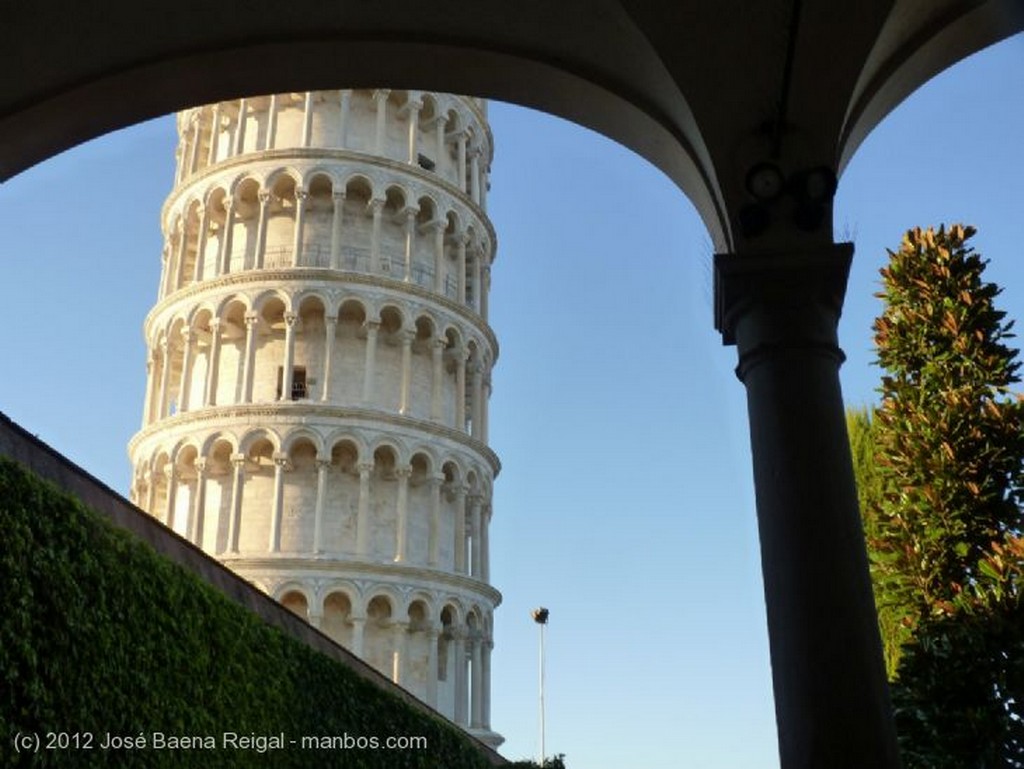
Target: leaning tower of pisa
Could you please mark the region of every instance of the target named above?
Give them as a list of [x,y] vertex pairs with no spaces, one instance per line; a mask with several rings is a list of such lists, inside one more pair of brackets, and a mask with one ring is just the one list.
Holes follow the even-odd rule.
[[161,215],[165,242],[157,303],[145,320],[148,377],[142,430],[130,441],[134,502],[492,746],[502,740],[490,727],[489,686],[494,610],[501,596],[489,583],[488,542],[492,487],[500,463],[488,446],[487,407],[497,342],[487,321],[489,280],[496,239],[485,208],[492,144],[483,100],[400,90],[344,90],[267,95],[193,108],[178,114],[177,176]]

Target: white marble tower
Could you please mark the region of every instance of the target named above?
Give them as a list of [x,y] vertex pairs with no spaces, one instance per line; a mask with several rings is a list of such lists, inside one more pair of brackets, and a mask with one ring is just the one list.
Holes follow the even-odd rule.
[[497,242],[485,208],[492,143],[483,100],[441,94],[392,90],[344,90],[269,95],[192,108],[179,114],[176,183],[161,213],[165,243],[158,300],[145,322],[148,379],[142,429],[129,444],[135,502],[486,742],[496,746],[502,738],[490,729],[490,666],[494,610],[501,596],[489,583],[488,539],[493,481],[500,463],[487,444],[487,407],[497,342],[487,322],[490,268]]

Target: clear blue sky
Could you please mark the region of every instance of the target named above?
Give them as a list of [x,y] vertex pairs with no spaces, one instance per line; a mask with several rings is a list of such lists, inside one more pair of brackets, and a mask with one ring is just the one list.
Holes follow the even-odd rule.
[[[565,753],[571,768],[775,769],[778,765],[748,442],[744,392],[732,373],[736,352],[722,347],[712,325],[710,240],[688,201],[662,174],[628,151],[590,132],[538,113],[493,103],[490,113],[497,146],[489,208],[500,238],[493,278],[492,320],[502,346],[492,399],[491,438],[505,466],[496,486],[492,578],[506,598],[496,614],[492,723],[508,740],[502,752],[513,758],[534,756],[537,748],[537,630],[528,611],[541,603],[552,609],[547,638],[547,747]],[[174,120],[165,118],[105,137],[37,166],[0,187],[1,300],[8,332],[0,338],[0,409],[123,494],[130,480],[125,444],[140,424],[144,385],[143,319],[156,294],[161,246],[158,213],[173,178]],[[1018,37],[973,57],[920,89],[867,139],[841,181],[835,216],[837,236],[855,240],[856,254],[840,336],[849,358],[843,370],[844,395],[851,405],[872,401],[879,373],[872,365],[870,322],[878,312],[877,273],[907,227],[959,220],[977,225],[976,247],[992,260],[987,277],[1005,286],[1001,308],[1024,320],[1024,38]]]

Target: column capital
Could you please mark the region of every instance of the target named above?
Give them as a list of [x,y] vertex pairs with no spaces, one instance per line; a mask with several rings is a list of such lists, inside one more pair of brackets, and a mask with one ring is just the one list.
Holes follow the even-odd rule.
[[219,330],[223,323],[223,321],[219,318],[214,318],[209,321],[209,329],[211,333],[215,333]]
[[284,470],[292,470],[289,455],[285,452],[274,452],[272,456],[273,461],[276,466],[280,467]]
[[315,461],[316,466],[318,471],[322,470],[326,471],[331,465],[331,458],[317,457]]
[[288,328],[293,327],[298,317],[297,313],[290,311],[283,313],[283,318],[285,323]]
[[384,199],[376,198],[372,198],[367,202],[367,207],[375,214],[383,210],[383,208],[386,202]]
[[391,92],[391,89],[375,89],[372,96],[376,100],[386,100],[389,96]]
[[247,312],[244,316],[244,321],[248,329],[254,329],[258,324],[260,319],[258,313],[254,312]]
[[403,346],[411,346],[412,342],[416,339],[417,333],[414,329],[402,329],[397,332],[397,335]]
[[268,190],[262,189],[258,191],[257,196],[262,207],[268,205],[272,197],[271,192]]
[[230,461],[234,467],[238,468],[243,467],[246,461],[246,454],[239,452],[230,454]]
[[724,345],[738,345],[740,358],[737,374],[742,380],[748,370],[768,353],[797,350],[814,351],[842,362],[844,356],[839,348],[836,329],[843,302],[853,251],[852,243],[827,244],[819,249],[788,254],[748,255],[716,254],[714,265],[715,327],[722,334]]
[[373,471],[375,467],[375,463],[371,462],[363,462],[357,464],[356,468],[362,478],[363,474],[368,475]]
[[206,457],[200,457],[195,460],[193,464],[198,478],[202,479],[208,468],[208,461]]
[[433,473],[428,476],[428,483],[433,487],[439,488],[443,485],[446,480],[446,476],[442,473]]
[[435,337],[430,340],[430,344],[436,354],[443,354],[448,344],[446,337]]
[[402,465],[395,468],[395,473],[398,478],[407,480],[411,477],[412,473],[412,465]]
[[338,317],[335,315],[325,315],[324,318],[326,325],[336,325],[338,321]]
[[194,330],[190,327],[184,327],[180,329],[180,336],[184,344],[189,345],[195,338],[195,334]]
[[230,213],[233,208],[235,204],[235,198],[231,195],[227,195],[222,199],[222,204],[226,212]]
[[336,203],[342,202],[342,203],[346,200],[347,194],[345,190],[332,190],[332,195],[331,193],[332,200]]
[[309,191],[302,187],[295,187],[295,197],[297,203],[302,202],[306,202],[309,197]]
[[381,324],[380,320],[366,320],[363,324],[363,328],[368,332],[376,333],[380,328]]

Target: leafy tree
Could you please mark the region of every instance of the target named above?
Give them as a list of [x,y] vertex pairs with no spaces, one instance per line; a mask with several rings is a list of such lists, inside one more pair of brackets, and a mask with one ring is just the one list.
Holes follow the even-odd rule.
[[1021,597],[1024,551],[1020,538],[1024,495],[1024,399],[1010,395],[1009,386],[1019,381],[1016,351],[1007,345],[1013,324],[993,304],[1001,289],[981,277],[986,263],[966,244],[974,229],[957,225],[948,229],[910,230],[882,273],[884,310],[874,325],[878,362],[884,370],[880,406],[873,415],[852,413],[849,420],[876,597],[906,767],[971,767],[1024,766],[1021,712],[1024,705],[1024,614]]
[[913,614],[914,606],[905,602],[906,592],[899,590],[892,594],[885,592],[885,585],[899,579],[894,570],[894,558],[889,555],[882,538],[881,511],[886,476],[876,453],[878,427],[872,411],[865,407],[847,410],[846,419],[867,547],[870,560],[871,573],[888,680],[895,678],[902,647],[912,638],[912,632],[905,619]]

